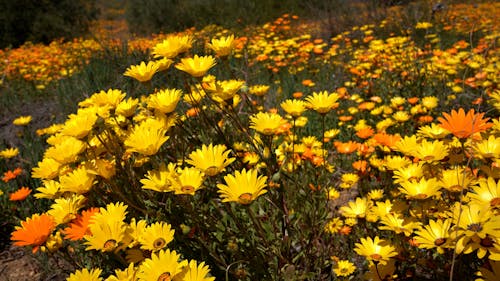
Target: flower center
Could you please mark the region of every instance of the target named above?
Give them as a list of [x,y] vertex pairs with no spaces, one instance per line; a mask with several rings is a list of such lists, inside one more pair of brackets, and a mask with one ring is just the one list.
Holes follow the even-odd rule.
[[468,225],[467,229],[474,232],[480,232],[482,229],[483,228],[481,224],[479,223],[476,223]]
[[166,242],[163,238],[159,238],[157,239],[153,242],[153,246],[155,249],[159,249],[163,248],[166,244]]
[[252,194],[250,193],[245,193],[241,194],[238,198],[239,200],[239,203],[244,204],[246,205],[251,203],[252,201]]
[[490,206],[492,207],[495,207],[500,206],[500,199],[499,197],[495,197],[497,198],[493,198],[490,202]]
[[424,157],[423,160],[425,161],[429,161],[434,159],[435,157],[432,155],[428,155]]
[[442,245],[446,242],[446,238],[439,238],[434,241],[435,246],[439,246],[438,247]]
[[214,176],[218,174],[219,170],[216,166],[212,166],[208,167],[205,171],[205,174],[209,176]]
[[376,253],[369,256],[372,258],[372,259],[377,261],[382,259],[382,256],[380,254]]
[[194,193],[194,187],[192,186],[182,186],[181,189],[183,193]]
[[171,276],[170,272],[166,272],[162,273],[158,278],[157,281],[168,281],[172,280],[171,277]]
[[103,248],[105,251],[109,251],[113,250],[116,246],[117,244],[116,240],[112,239],[111,239],[109,240],[108,240],[104,243]]

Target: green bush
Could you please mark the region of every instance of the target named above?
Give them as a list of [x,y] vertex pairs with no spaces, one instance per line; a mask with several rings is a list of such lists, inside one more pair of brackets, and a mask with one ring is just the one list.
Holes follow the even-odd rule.
[[83,35],[88,31],[91,21],[96,18],[97,12],[95,5],[95,1],[81,0],[77,1],[67,0],[20,0],[18,1],[0,0],[0,48],[10,47],[16,47],[22,44],[26,41],[48,43],[57,38],[64,38],[68,39]]

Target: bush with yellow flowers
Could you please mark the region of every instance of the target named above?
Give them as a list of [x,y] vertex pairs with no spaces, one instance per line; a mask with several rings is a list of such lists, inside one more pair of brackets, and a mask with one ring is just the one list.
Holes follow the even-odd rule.
[[289,17],[283,17],[277,23],[262,28],[280,35],[262,34],[244,39],[227,34],[201,43],[189,33],[167,35],[151,48],[148,59],[123,69],[123,75],[136,81],[137,89],[131,94],[115,88],[98,91],[78,103],[78,109],[63,122],[40,131],[48,143],[42,159],[32,168],[32,176],[42,181],[34,196],[51,204],[48,210],[25,218],[10,235],[15,245],[32,247],[32,251],[71,259],[78,268],[66,280],[387,280],[455,280],[461,278],[496,281],[500,273],[499,180],[500,138],[497,34],[484,25],[485,36],[470,44],[459,38],[444,44],[438,37],[446,35],[442,18],[420,23],[404,34],[385,36],[382,31],[385,24],[357,27],[331,38],[331,44],[294,34],[287,40]]

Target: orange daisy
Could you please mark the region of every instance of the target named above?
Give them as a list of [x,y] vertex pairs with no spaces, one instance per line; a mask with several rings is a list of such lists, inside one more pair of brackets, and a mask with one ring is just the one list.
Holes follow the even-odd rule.
[[56,226],[56,224],[53,217],[47,214],[34,214],[31,218],[27,218],[26,221],[22,221],[20,226],[16,226],[16,230],[11,234],[11,240],[14,241],[14,245],[19,246],[26,246],[33,245],[32,253],[36,253],[41,245],[45,243],[47,239]]
[[27,187],[21,187],[21,188],[14,192],[9,195],[9,200],[12,201],[21,201],[25,199],[32,191],[32,190]]
[[74,241],[81,240],[86,235],[92,235],[88,226],[92,217],[99,212],[99,208],[91,208],[84,211],[75,218],[75,219],[71,221],[69,226],[62,230],[62,234],[63,233],[67,239]]
[[359,143],[351,141],[349,141],[345,143],[341,142],[334,142],[334,144],[338,152],[342,154],[349,154],[357,150],[359,146]]
[[472,135],[476,133],[485,131],[493,125],[492,123],[488,123],[489,118],[483,119],[484,113],[474,113],[474,109],[469,110],[466,114],[463,108],[460,108],[458,111],[452,110],[451,114],[443,113],[444,117],[439,117],[438,120],[440,123],[439,125],[443,128],[451,132],[455,136],[459,138],[467,138]]
[[364,139],[371,137],[374,133],[374,130],[370,127],[366,127],[361,129],[356,132],[356,135],[361,138]]
[[2,179],[4,182],[8,182],[13,179],[15,179],[18,175],[22,173],[22,169],[19,167],[12,171],[9,170],[5,172],[2,178]]

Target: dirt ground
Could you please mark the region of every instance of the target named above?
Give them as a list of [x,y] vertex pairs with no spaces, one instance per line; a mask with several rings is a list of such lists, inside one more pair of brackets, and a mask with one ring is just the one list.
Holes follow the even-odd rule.
[[[0,281],[56,281],[65,280],[65,276],[60,271],[57,273],[51,273],[44,270],[41,262],[35,258],[28,252],[24,249],[12,246],[0,253]],[[53,261],[46,261],[49,267]]]

